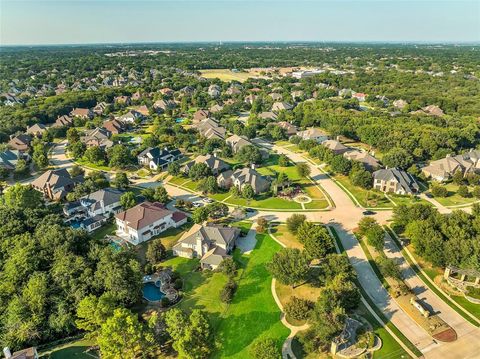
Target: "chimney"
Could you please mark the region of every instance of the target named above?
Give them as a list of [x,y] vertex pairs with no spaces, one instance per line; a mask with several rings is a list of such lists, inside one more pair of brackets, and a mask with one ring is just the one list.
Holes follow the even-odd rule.
[[202,239],[200,235],[197,235],[196,240],[196,248],[197,255],[198,257],[202,257],[204,254],[203,252]]
[[252,163],[251,165],[251,169],[255,170],[256,166],[255,163]]
[[340,136],[336,136],[336,141],[340,142]]
[[213,158],[214,156],[216,159],[217,155],[217,152],[214,152],[213,154]]
[[10,350],[9,347],[5,347],[3,350],[4,355],[6,359],[8,359],[12,358],[12,355]]

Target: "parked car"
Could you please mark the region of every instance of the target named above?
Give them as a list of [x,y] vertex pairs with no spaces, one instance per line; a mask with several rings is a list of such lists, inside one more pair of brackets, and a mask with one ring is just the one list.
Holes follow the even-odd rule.
[[202,201],[206,203],[212,203],[215,201],[212,199],[207,197],[203,197],[205,198],[202,198]]
[[372,215],[376,214],[376,212],[369,210],[367,210],[362,213],[362,214],[366,216]]
[[192,205],[194,208],[198,208],[204,206],[204,204],[200,202],[193,202]]

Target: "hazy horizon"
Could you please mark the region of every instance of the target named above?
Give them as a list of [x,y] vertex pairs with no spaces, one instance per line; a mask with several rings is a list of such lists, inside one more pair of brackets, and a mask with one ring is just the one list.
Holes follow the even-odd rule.
[[0,44],[14,46],[139,44],[162,43],[208,43],[223,42],[250,43],[257,42],[272,43],[276,42],[353,43],[378,43],[467,44],[480,42],[480,2],[468,0],[463,1],[443,0],[404,1],[384,0],[313,0],[307,1],[275,0],[252,1],[248,0],[184,1],[156,0],[145,1],[119,0],[1,0]]

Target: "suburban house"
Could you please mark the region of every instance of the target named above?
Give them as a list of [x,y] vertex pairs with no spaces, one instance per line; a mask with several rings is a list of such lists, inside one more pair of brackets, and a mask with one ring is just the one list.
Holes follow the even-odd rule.
[[255,193],[257,194],[268,191],[270,187],[270,180],[260,174],[253,168],[249,167],[244,168],[235,170],[236,171],[229,170],[222,173],[217,177],[217,182],[219,187],[227,189],[233,186],[237,187],[241,191],[246,184],[251,185]]
[[195,112],[193,116],[193,123],[198,123],[203,120],[209,118],[210,114],[209,110],[201,109]]
[[277,123],[278,126],[284,129],[286,134],[288,137],[292,136],[297,135],[298,130],[296,126],[286,121],[281,121]]
[[215,97],[213,98],[219,97],[221,93],[221,89],[220,86],[216,85],[217,84],[213,84],[209,86],[207,92],[210,97]]
[[98,128],[98,127],[94,129],[86,132],[85,136],[81,136],[81,142],[85,143],[86,147],[92,147],[97,146],[101,148],[105,149],[109,148],[113,146],[113,142],[109,139],[111,135],[111,132],[104,128]]
[[23,159],[28,160],[29,158],[28,154],[20,152],[21,151],[8,149],[0,153],[0,168],[2,168],[6,170],[14,170],[18,161],[18,160]]
[[143,115],[139,112],[135,110],[131,110],[126,113],[116,118],[117,120],[122,122],[126,124],[132,124],[136,122],[136,120],[143,118]]
[[411,175],[404,171],[400,169],[396,168],[390,168],[386,169],[382,169],[378,170],[373,173],[374,182],[372,187],[383,192],[392,193],[403,195],[415,193],[419,191],[419,186],[415,180]]
[[257,115],[258,118],[269,120],[276,121],[278,117],[276,116],[278,115],[273,112],[270,111],[266,112],[262,112]]
[[23,152],[27,152],[29,149],[30,144],[32,139],[30,135],[25,134],[21,134],[16,136],[11,136],[9,143],[8,141],[8,146],[13,149],[16,150]]
[[148,107],[145,105],[139,105],[141,106],[137,106],[133,108],[132,107],[132,111],[135,111],[145,117],[148,116],[149,116],[150,113]]
[[124,123],[123,123],[117,119],[110,119],[112,120],[108,120],[103,123],[103,128],[110,132],[113,135],[119,134],[123,132],[124,132],[125,128]]
[[240,234],[240,230],[236,228],[221,226],[206,225],[194,224],[188,232],[184,233],[177,243],[172,248],[174,255],[187,258],[200,258],[200,264],[202,269],[206,269],[215,270],[225,258],[229,257],[235,246],[236,241]]
[[36,347],[32,347],[24,349],[17,351],[12,354],[9,348],[10,347],[4,347],[3,351],[5,358],[6,359],[39,359],[39,356]]
[[217,122],[212,119],[208,118],[198,123],[197,128],[198,132],[204,137],[208,139],[216,138],[222,140],[225,138],[226,133],[226,129],[218,124]]
[[163,94],[161,95],[169,97],[173,96],[174,92],[175,91],[169,88],[163,88],[159,90],[160,94]]
[[97,104],[93,109],[94,114],[98,115],[102,115],[109,106],[108,104],[104,102],[99,102],[101,103],[97,103]]
[[26,133],[33,136],[40,137],[42,136],[45,131],[46,133],[47,128],[45,125],[41,124],[37,123],[39,124],[35,124],[27,128]]
[[293,106],[290,104],[286,102],[275,102],[272,106],[272,111],[277,113],[281,111],[285,110],[285,111],[293,109]]
[[176,107],[176,103],[174,101],[170,100],[167,100],[161,99],[154,102],[153,107],[157,112],[164,112],[168,110],[174,109]]
[[130,105],[131,101],[131,100],[130,96],[118,96],[114,98],[114,102],[118,104],[129,105]]
[[367,152],[354,149],[350,149],[342,155],[349,160],[354,161],[356,161],[362,163],[367,170],[372,171],[373,171],[381,167],[381,166],[378,160]]
[[57,118],[53,126],[56,127],[69,127],[73,125],[73,118],[67,115],[64,115]]
[[258,96],[254,94],[250,94],[245,97],[244,102],[250,105],[252,105],[254,102],[258,97]]
[[222,111],[224,107],[223,106],[219,104],[216,104],[212,106],[209,109],[209,110],[212,114],[217,113]]
[[231,85],[228,89],[227,89],[225,93],[230,96],[237,95],[241,93],[241,89],[236,86]]
[[231,148],[233,153],[237,153],[240,149],[246,146],[253,145],[245,136],[232,135],[225,140],[226,144]]
[[79,227],[85,229],[88,233],[100,227],[111,216],[120,212],[122,208],[120,202],[120,198],[123,192],[117,189],[109,188],[105,188],[82,197],[77,201],[69,203],[64,206],[64,214],[71,220],[75,220],[79,223]]
[[204,155],[197,156],[194,160],[189,162],[182,167],[182,171],[186,174],[190,173],[189,172],[191,167],[195,164],[202,163],[206,164],[211,171],[214,176],[216,176],[222,172],[229,169],[230,167],[228,164],[216,156],[216,154],[212,155],[208,154]]
[[187,222],[187,217],[183,212],[167,210],[161,203],[155,202],[143,202],[125,211],[115,214],[117,228],[116,235],[135,245],[146,241],[170,228],[177,228]]
[[319,143],[321,143],[325,141],[329,138],[328,134],[322,130],[318,128],[310,128],[303,131],[298,131],[296,135],[300,137],[304,140],[313,140]]
[[167,148],[162,149],[157,147],[154,148],[150,147],[140,153],[137,158],[139,165],[148,167],[153,170],[162,170],[166,168],[168,164],[173,162],[181,158],[182,154],[180,150],[176,149],[172,150],[168,150]]
[[95,116],[94,115],[93,111],[87,108],[75,108],[70,112],[70,116],[73,117],[77,117],[85,119],[91,119]]
[[470,173],[480,172],[480,150],[471,149],[469,152],[454,156],[447,155],[449,156],[439,160],[433,161],[427,166],[422,168],[422,171],[427,178],[431,178],[438,181],[445,181],[451,178],[456,171],[461,171],[464,176]]
[[270,93],[269,95],[272,99],[274,101],[278,102],[282,100],[283,98],[281,94],[277,93]]
[[336,155],[341,155],[350,150],[350,148],[344,145],[340,142],[336,140],[326,140],[321,143],[322,145],[323,146],[327,148],[331,151]]
[[363,93],[353,93],[352,96],[352,98],[356,98],[359,102],[364,102],[366,100],[367,96],[367,94]]
[[54,200],[60,200],[64,198],[68,192],[70,192],[74,187],[76,183],[82,180],[82,178],[75,178],[74,180],[66,169],[56,169],[47,171],[37,178],[31,183],[32,187],[43,194],[47,198]]

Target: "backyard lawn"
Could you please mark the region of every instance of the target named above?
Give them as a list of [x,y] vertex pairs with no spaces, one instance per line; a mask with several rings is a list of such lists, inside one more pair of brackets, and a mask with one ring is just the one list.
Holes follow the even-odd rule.
[[279,348],[288,335],[289,330],[280,323],[280,311],[275,302],[271,293],[271,276],[264,266],[281,247],[269,236],[265,234],[257,234],[257,244],[254,251],[248,255],[243,255],[238,258],[244,263],[245,268],[239,283],[238,289],[219,326],[216,331],[216,337],[221,346],[214,357],[243,358],[249,358],[249,348],[256,339],[268,337],[277,341]]
[[89,359],[100,358],[95,351],[86,353],[85,351],[94,344],[93,342],[85,339],[82,339],[77,341],[63,345],[58,346],[53,349],[49,351],[41,352],[40,350],[39,354],[44,353],[39,358],[46,359],[68,359],[72,358],[77,359]]

